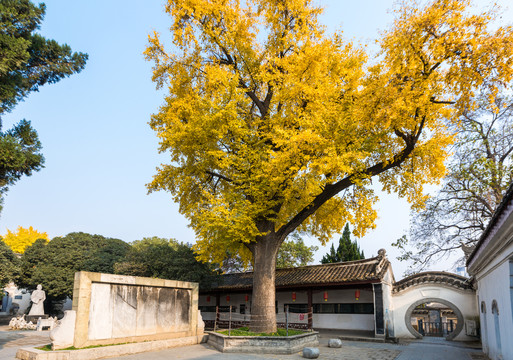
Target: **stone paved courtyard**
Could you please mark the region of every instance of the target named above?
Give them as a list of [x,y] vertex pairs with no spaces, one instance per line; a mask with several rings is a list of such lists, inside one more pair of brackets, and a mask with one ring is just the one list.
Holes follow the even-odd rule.
[[41,344],[46,344],[50,342],[49,331],[40,332],[32,331],[9,331],[7,326],[0,326],[0,360],[10,360],[14,359],[18,348],[23,347],[28,347]]
[[[332,360],[420,360],[488,360],[479,348],[471,347],[465,344],[456,342],[447,342],[442,339],[434,338],[397,344],[348,341],[343,341],[342,349],[327,348],[328,337],[321,336],[319,347],[321,356],[317,359]],[[289,355],[230,354],[219,352],[205,344],[170,349],[156,352],[137,354],[116,358],[126,360],[144,360],[148,359],[157,360],[171,359],[190,360],[222,360],[226,359],[255,360],[267,359],[274,360],[296,360],[303,359],[300,353]],[[17,348],[49,343],[49,332],[21,331],[8,331],[7,327],[0,326],[0,360],[14,360]]]
[[[338,349],[328,348],[325,342],[321,339],[319,347],[320,355],[318,359],[327,360],[439,360],[487,360],[481,350],[470,348],[458,343],[451,343],[415,341],[404,344],[375,343],[343,341],[343,347]],[[297,360],[304,359],[300,353],[289,355],[232,354],[220,353],[205,344],[179,349],[173,349],[152,353],[151,359],[158,360],[170,359],[191,360],[222,360],[226,359],[255,360],[267,359],[272,360]],[[150,358],[147,354],[137,354],[118,358],[125,360],[142,360]]]

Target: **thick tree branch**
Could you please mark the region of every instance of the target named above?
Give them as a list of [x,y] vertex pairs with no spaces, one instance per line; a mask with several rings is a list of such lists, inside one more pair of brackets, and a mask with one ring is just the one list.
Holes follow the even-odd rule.
[[227,177],[217,173],[208,170],[204,172],[208,173],[207,174],[220,179],[224,180],[228,182],[233,182],[233,180]]
[[357,180],[363,177],[371,177],[375,176],[400,165],[404,162],[413,151],[424,126],[425,118],[423,118],[417,132],[414,136],[405,134],[399,131],[399,136],[405,140],[406,147],[399,153],[395,155],[391,161],[387,162],[381,162],[370,167],[357,175],[350,175],[343,179],[333,184],[326,185],[323,191],[314,198],[311,203],[298,212],[289,222],[281,227],[277,232],[278,237],[283,239],[305,221],[308,217],[316,212],[322,205],[342,191],[355,184]]
[[450,101],[436,100],[436,98],[435,97],[431,97],[430,100],[431,103],[436,104],[446,104],[448,105],[455,104],[455,101]]

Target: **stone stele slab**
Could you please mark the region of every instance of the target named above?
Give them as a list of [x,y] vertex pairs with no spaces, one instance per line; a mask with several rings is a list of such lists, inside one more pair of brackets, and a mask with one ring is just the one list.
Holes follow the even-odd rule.
[[203,335],[203,331],[198,329],[198,283],[159,279],[88,272],[76,272],[73,296],[73,308],[76,312],[76,319],[73,346],[79,348],[90,346],[151,341]]

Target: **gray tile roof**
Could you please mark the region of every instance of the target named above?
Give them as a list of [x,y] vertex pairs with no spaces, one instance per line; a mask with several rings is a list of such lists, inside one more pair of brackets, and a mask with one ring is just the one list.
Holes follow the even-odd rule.
[[[277,269],[276,272],[276,287],[309,286],[358,282],[376,282],[381,281],[391,263],[386,258],[384,250],[380,250],[380,255],[368,259],[336,263],[306,266],[302,267]],[[252,288],[253,272],[246,272],[242,273],[236,273],[226,274],[222,276],[222,285],[214,286],[212,290],[240,290]]]
[[459,275],[445,272],[430,271],[416,274],[405,278],[395,283],[394,282],[393,291],[395,292],[399,292],[408,288],[411,286],[425,284],[441,284],[449,286],[466,290],[467,289],[473,289],[470,279]]

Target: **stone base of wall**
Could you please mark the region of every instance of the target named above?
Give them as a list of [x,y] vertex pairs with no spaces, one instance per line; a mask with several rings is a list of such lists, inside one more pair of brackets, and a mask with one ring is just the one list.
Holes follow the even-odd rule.
[[96,359],[121,356],[145,352],[155,351],[182,346],[193,345],[206,342],[208,339],[208,335],[204,335],[192,336],[188,337],[126,344],[106,346],[84,349],[72,350],[45,351],[32,348],[25,348],[19,349],[16,355],[16,359],[29,360],[92,360]]
[[318,332],[310,332],[303,334],[292,336],[274,336],[270,337],[258,336],[228,336],[213,332],[207,332],[209,336],[208,344],[214,347],[221,352],[242,353],[255,353],[278,354],[292,354],[300,351],[305,347],[314,346],[318,346]]

